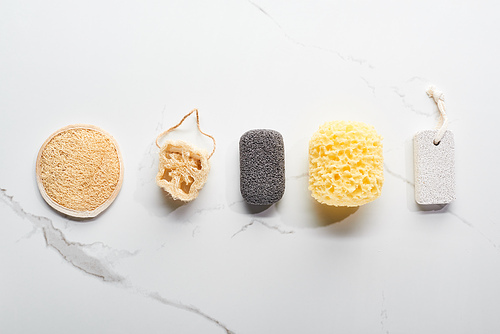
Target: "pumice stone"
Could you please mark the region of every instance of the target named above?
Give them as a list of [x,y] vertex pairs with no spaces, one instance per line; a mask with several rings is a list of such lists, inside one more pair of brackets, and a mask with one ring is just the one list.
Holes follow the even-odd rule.
[[452,132],[448,130],[445,133],[439,144],[434,144],[433,140],[436,135],[437,130],[425,130],[417,133],[414,138],[414,156],[415,178],[415,199],[418,204],[425,205],[447,204],[455,199],[455,171],[454,167],[455,163],[454,152],[454,137]]
[[440,113],[440,119],[436,130],[419,131],[414,137],[414,161],[415,183],[415,199],[418,204],[423,205],[446,205],[455,199],[455,146],[453,133],[447,129],[448,121],[444,100],[444,94],[432,85],[427,91],[427,95],[434,100]]
[[278,132],[274,130],[264,129],[257,129],[248,131],[241,136],[239,144],[240,156],[240,191],[242,196],[247,203],[253,205],[270,205],[275,203],[281,199],[284,193],[285,187],[285,173],[284,150],[284,144],[282,135]]

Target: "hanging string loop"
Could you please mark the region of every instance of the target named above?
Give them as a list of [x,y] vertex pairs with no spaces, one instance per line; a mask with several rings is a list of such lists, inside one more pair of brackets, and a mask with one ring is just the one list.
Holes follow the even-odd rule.
[[214,137],[202,131],[200,127],[199,116],[198,109],[194,109],[187,114],[186,114],[178,124],[166,130],[158,135],[156,139],[156,144],[158,148],[162,148],[161,147],[159,143],[159,140],[167,134],[172,131],[178,127],[184,122],[186,118],[190,116],[191,114],[196,113],[196,120],[198,129],[200,133],[212,139],[213,143],[213,149],[209,156],[208,155],[208,159],[210,159],[214,153],[216,148],[216,142]]
[[446,131],[448,124],[448,118],[446,112],[444,101],[444,93],[439,90],[434,86],[430,86],[426,92],[429,97],[434,99],[440,113],[440,119],[436,128],[437,131],[433,141],[435,145],[438,145],[442,139]]

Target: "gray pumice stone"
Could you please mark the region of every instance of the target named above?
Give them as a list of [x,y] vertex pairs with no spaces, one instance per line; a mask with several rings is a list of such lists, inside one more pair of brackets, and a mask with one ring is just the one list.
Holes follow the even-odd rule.
[[240,191],[242,196],[247,203],[253,205],[270,205],[280,200],[284,193],[285,187],[285,173],[284,150],[284,144],[282,135],[278,132],[274,130],[264,129],[256,129],[248,131],[241,136],[239,144],[240,156]]

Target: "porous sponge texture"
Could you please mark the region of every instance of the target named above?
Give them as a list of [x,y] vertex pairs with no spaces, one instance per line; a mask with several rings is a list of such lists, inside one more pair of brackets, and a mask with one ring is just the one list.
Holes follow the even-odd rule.
[[159,170],[156,179],[156,184],[169,193],[173,199],[188,202],[196,198],[206,181],[208,177],[210,166],[208,159],[208,154],[205,150],[198,149],[183,141],[179,140],[167,140],[160,150],[159,161]]
[[118,148],[111,137],[100,130],[83,126],[75,126],[74,128],[66,129],[53,136],[42,148],[39,154],[37,173],[43,190],[52,201],[67,209],[82,212],[96,210],[112,197],[120,187],[121,183],[120,179],[123,173]]
[[350,207],[364,205],[380,196],[384,179],[383,170],[383,154],[382,137],[378,134],[373,126],[361,122],[345,121],[333,121],[324,123],[313,135],[309,143],[309,189],[313,197],[320,203],[336,206],[346,206]]

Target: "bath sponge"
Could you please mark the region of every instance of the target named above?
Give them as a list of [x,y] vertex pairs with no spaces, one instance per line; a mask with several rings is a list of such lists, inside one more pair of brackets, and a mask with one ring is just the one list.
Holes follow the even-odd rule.
[[240,152],[240,192],[247,203],[254,205],[270,205],[280,200],[284,193],[285,187],[285,177],[284,146],[283,139],[280,133],[274,130],[264,129],[249,130],[241,136],[239,144]]
[[347,121],[334,121],[323,124],[313,135],[309,143],[309,189],[312,195],[318,202],[329,205],[350,207],[364,205],[380,196],[384,179],[383,172],[383,157],[382,138],[371,125],[359,122]]
[[[156,141],[156,145],[160,149],[159,158],[159,167],[156,179],[157,185],[169,193],[174,200],[181,200],[185,202],[191,201],[197,197],[207,179],[210,168],[209,160],[214,153],[216,148],[216,142],[214,137],[202,131],[200,126],[198,109],[194,109],[187,113],[178,124],[164,131],[157,136]],[[195,113],[197,126],[200,133],[212,139],[214,145],[211,154],[205,151],[197,148],[181,140],[168,140],[161,146],[159,142],[161,138],[177,128],[193,113]]]
[[37,184],[43,198],[51,207],[60,212],[69,216],[79,218],[91,218],[96,216],[106,209],[112,203],[119,193],[123,179],[123,161],[116,140],[109,134],[103,130],[93,125],[81,124],[67,126],[57,131],[50,136],[41,147],[37,157],[36,168]]
[[198,149],[187,143],[181,140],[167,140],[160,150],[159,161],[159,170],[156,177],[156,184],[169,193],[173,199],[180,200],[187,202],[191,201],[197,197],[199,192],[207,180],[210,169],[209,158],[208,152]]

